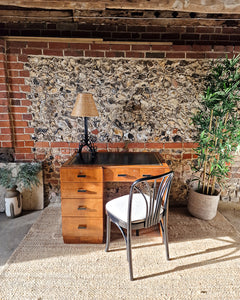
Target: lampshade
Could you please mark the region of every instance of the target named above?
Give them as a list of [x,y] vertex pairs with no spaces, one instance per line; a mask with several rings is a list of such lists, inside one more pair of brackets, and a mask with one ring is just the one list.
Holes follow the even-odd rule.
[[72,111],[71,116],[80,117],[92,117],[97,116],[99,115],[93,98],[92,94],[88,93],[80,93],[82,94],[78,94],[77,97],[74,107]]

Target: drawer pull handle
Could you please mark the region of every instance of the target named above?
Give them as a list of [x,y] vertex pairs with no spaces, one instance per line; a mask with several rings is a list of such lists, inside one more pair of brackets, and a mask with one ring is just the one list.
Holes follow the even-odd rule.
[[78,189],[79,194],[80,193],[83,192],[84,193],[88,191],[84,189]]
[[86,176],[87,175],[79,174],[76,176],[79,178],[85,178]]
[[128,175],[126,174],[118,174],[118,177],[126,177]]
[[146,177],[151,177],[151,175],[149,174],[144,174],[141,176]]
[[80,225],[79,224],[78,229],[87,229],[87,225]]
[[79,205],[78,210],[85,210],[88,209],[84,206],[80,206]]

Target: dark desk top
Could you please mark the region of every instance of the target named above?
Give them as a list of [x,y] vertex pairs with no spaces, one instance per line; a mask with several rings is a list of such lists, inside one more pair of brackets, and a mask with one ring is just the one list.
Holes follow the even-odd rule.
[[111,166],[111,165],[115,166],[121,165],[119,166],[128,165],[161,165],[164,161],[160,154],[156,152],[97,152],[95,157],[93,160],[90,153],[82,153],[80,156],[79,153],[74,154],[72,158],[64,164],[64,166],[83,165],[92,165],[96,166],[100,165],[101,166],[106,165]]

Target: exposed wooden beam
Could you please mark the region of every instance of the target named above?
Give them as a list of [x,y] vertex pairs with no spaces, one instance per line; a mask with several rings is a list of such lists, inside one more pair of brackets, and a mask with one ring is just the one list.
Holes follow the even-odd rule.
[[21,36],[0,36],[0,39],[3,39],[7,41],[26,41],[37,42],[41,41],[50,42],[59,42],[78,43],[102,43],[103,41],[102,39],[84,38],[67,38],[49,37],[39,37]]
[[38,42],[42,41],[47,42],[56,42],[77,43],[85,43],[106,44],[123,44],[140,45],[138,44],[145,45],[171,45],[174,43],[170,42],[147,42],[121,41],[104,41],[101,39],[97,39],[77,38],[61,38],[47,37],[43,37],[15,36],[0,36],[0,40],[1,39],[8,41],[25,41]]
[[167,26],[225,26],[227,21],[227,23],[232,22],[233,26],[239,26],[240,22],[240,14],[217,14],[184,12],[145,10],[132,10],[111,9],[98,11],[82,10],[54,10],[27,8],[4,7],[0,6],[0,18],[1,22],[10,23],[42,23],[47,22],[72,24],[77,23],[84,24],[107,25],[119,25],[140,26],[140,25]]
[[38,10],[30,9],[26,10],[12,9],[1,9],[1,5],[0,8],[0,16],[1,22],[22,22],[27,21],[25,22],[38,21],[55,21],[55,20],[59,22],[72,20],[73,15],[72,11],[66,10],[68,11],[64,11],[58,10],[60,11],[52,10]]
[[102,1],[92,0],[87,1],[77,0],[74,1],[70,0],[57,0],[53,1],[41,0],[17,0],[13,1],[5,0],[0,0],[0,5],[8,5],[25,8],[38,8],[45,9],[68,10],[93,10],[116,9],[133,9],[156,10],[168,10],[181,11],[192,12],[215,13],[227,13],[232,14],[240,13],[240,4],[239,0],[187,0],[189,1],[183,0],[124,0],[120,1],[116,0],[100,0]]

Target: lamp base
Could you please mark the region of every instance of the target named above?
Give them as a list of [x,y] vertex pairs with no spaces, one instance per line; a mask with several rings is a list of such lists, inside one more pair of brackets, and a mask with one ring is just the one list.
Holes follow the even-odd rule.
[[92,138],[88,136],[88,117],[84,117],[84,129],[85,135],[84,139],[81,140],[79,144],[79,151],[78,151],[80,156],[81,156],[82,150],[84,147],[88,148],[88,149],[91,154],[92,159],[95,158],[96,154],[96,149],[98,149],[94,146],[94,142]]
[[97,148],[96,147],[92,141],[89,141],[89,139],[85,140],[84,140],[79,143],[79,148],[78,152],[80,156],[84,147],[85,148],[86,147],[91,154],[92,159],[93,158],[96,156],[96,152]]

